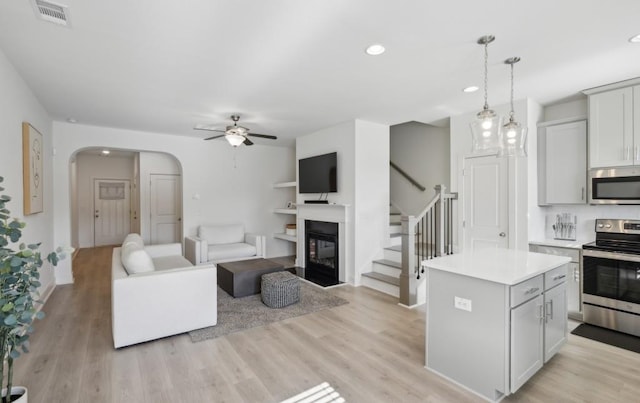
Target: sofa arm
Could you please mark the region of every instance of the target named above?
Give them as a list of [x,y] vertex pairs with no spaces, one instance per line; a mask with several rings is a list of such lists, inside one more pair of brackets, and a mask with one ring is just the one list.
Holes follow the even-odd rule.
[[197,265],[207,262],[208,247],[207,243],[199,237],[195,236],[186,236],[185,239],[185,258],[191,262],[192,264]]
[[[117,348],[217,324],[217,272],[214,265],[207,265],[180,269],[155,272],[143,275],[127,276],[114,276],[112,283],[112,326],[114,346]],[[120,271],[116,266],[114,272]]]
[[252,233],[245,233],[245,242],[252,245],[256,247],[256,256],[264,258],[266,255],[266,237],[263,235]]
[[182,256],[182,245],[179,243],[173,243],[169,244],[145,245],[144,249],[150,256],[152,258],[167,256],[173,256],[178,255]]

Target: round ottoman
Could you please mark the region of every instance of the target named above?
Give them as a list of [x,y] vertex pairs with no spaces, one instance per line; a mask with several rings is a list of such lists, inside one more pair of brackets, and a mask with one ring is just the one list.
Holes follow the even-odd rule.
[[298,277],[287,271],[281,271],[262,275],[261,280],[261,294],[263,303],[272,308],[281,308],[299,302],[300,296],[300,286]]

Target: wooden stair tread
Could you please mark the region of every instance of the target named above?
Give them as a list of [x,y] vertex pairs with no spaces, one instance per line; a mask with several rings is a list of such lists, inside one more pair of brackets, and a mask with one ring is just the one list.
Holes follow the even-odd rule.
[[386,259],[381,259],[377,260],[374,260],[373,263],[376,263],[384,265],[395,268],[401,269],[402,267],[401,263],[399,262],[394,261]]
[[400,279],[395,277],[389,276],[381,273],[373,272],[369,272],[367,273],[362,273],[362,276],[374,279],[383,282],[393,285],[398,286],[400,285]]

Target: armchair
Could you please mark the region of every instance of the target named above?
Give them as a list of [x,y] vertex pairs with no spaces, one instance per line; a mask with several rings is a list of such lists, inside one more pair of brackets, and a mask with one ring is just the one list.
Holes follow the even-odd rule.
[[192,263],[196,265],[207,263],[222,263],[222,262],[262,258],[266,257],[266,236],[253,233],[245,233],[243,224],[230,224],[228,225],[202,225],[198,227],[198,236],[185,236],[185,257]]

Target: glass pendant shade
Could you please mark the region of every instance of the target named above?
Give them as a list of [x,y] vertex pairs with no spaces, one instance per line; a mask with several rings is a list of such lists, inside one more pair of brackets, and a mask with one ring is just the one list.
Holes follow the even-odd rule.
[[522,126],[520,123],[511,120],[503,126],[499,134],[500,140],[500,146],[498,156],[507,156],[526,157],[526,142],[527,128]]
[[502,118],[496,114],[492,109],[484,109],[476,115],[476,119],[470,123],[472,134],[472,142],[473,152],[483,153],[488,152],[494,152],[498,151],[501,145],[499,135],[500,130],[502,126]]
[[526,141],[527,127],[524,127],[519,123],[515,121],[514,102],[514,64],[520,61],[520,57],[511,57],[504,62],[510,66],[511,89],[510,96],[510,107],[509,120],[501,129],[499,134],[500,140],[500,147],[498,156],[507,156],[526,157]]
[[245,141],[245,137],[241,135],[237,134],[228,134],[224,136],[231,146],[236,147],[240,145]]

